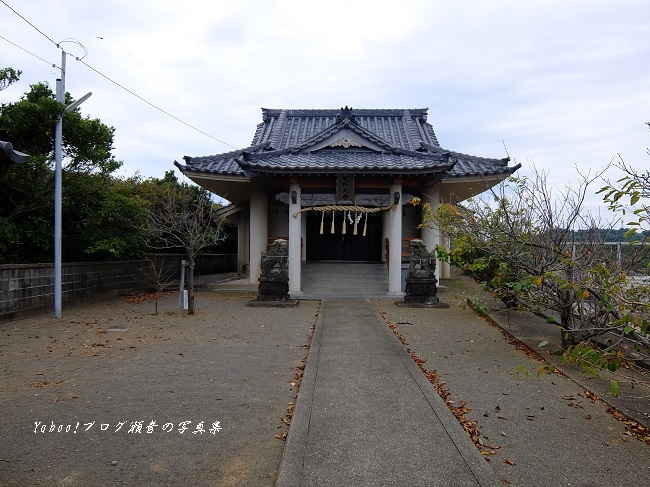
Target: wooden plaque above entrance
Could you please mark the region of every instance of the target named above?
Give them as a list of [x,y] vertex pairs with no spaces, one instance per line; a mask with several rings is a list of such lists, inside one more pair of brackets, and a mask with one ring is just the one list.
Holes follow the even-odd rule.
[[354,190],[354,180],[355,176],[352,174],[338,174],[337,177],[337,187],[336,200],[338,204],[347,203],[353,203],[355,195]]

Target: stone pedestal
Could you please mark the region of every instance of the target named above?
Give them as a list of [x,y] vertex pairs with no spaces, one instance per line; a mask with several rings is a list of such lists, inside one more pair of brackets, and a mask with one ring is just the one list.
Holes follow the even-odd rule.
[[288,293],[289,291],[289,281],[288,277],[268,278],[259,277],[259,281],[257,301],[289,301],[290,297]]
[[247,306],[282,307],[293,306],[297,306],[297,300],[291,300],[289,293],[289,276],[287,270],[288,242],[282,238],[274,241],[268,253],[262,255],[261,262],[261,274],[258,280],[259,282],[257,299],[247,303]]
[[435,276],[436,261],[434,253],[429,253],[421,240],[415,239],[409,243],[409,252],[410,256],[409,271],[406,280],[406,286],[404,300],[396,303],[399,306],[424,307],[448,307],[441,304],[437,296],[437,280]]
[[406,282],[406,294],[404,297],[404,303],[418,303],[422,304],[435,305],[439,303],[439,298],[436,296],[437,292],[437,279],[434,277],[427,278],[415,277],[407,277]]

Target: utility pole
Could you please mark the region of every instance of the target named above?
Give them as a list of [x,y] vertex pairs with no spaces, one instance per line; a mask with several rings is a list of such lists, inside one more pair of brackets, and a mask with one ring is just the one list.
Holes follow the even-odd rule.
[[[54,229],[54,309],[55,318],[61,318],[62,296],[62,133],[63,113],[58,115],[55,130],[54,150],[55,168],[55,206]],[[56,101],[60,103],[65,103],[65,83],[66,53],[62,48],[61,73],[61,78],[56,80]],[[64,108],[64,113],[75,109],[93,94],[89,93]]]
[[[62,132],[63,112],[57,116],[57,122],[55,128],[55,148],[54,152],[55,164],[55,208],[54,231],[54,308],[56,318],[61,318],[62,288],[62,253],[61,249],[62,241]],[[56,101],[60,103],[65,103],[65,82],[66,52],[62,49],[61,74],[61,78],[56,80]]]

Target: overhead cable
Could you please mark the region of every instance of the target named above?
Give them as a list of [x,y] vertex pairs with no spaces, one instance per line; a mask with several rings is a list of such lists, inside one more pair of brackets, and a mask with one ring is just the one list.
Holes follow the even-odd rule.
[[159,111],[194,130],[227,146],[237,149],[238,148],[213,136],[199,129],[177,117],[154,104],[117,82],[80,59],[77,60],[96,73],[103,77],[109,81],[132,95]]
[[4,0],[0,0],[3,4],[11,10],[23,20],[43,36],[47,39],[53,44],[58,47],[57,43],[55,42],[48,36],[42,31],[39,29],[33,24],[19,13],[12,7],[5,2]]
[[55,68],[61,69],[56,64],[46,60],[17,44],[13,42],[1,35],[0,34],[0,38],[24,51],[42,61]]
[[[213,136],[184,121],[152,103],[96,69],[85,62],[83,59],[87,53],[86,48],[78,41],[74,39],[65,39],[58,44],[54,41],[42,31],[13,8],[7,4],[5,0],[0,0],[0,2],[11,10],[23,20],[63,52],[65,50],[59,45],[64,42],[73,42],[81,46],[85,52],[84,56],[74,58],[93,71],[117,86],[159,111],[168,116],[194,130],[208,137],[232,148],[236,149],[238,148]],[[4,37],[0,36],[3,39],[8,42],[54,67],[58,67],[51,63],[10,41]]]

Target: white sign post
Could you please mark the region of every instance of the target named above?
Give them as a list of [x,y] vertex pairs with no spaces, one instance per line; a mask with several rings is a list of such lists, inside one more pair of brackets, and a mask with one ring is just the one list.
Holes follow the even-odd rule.
[[182,259],[181,264],[180,286],[179,307],[183,315],[188,308],[188,299],[187,290],[185,290],[185,275],[186,261]]

